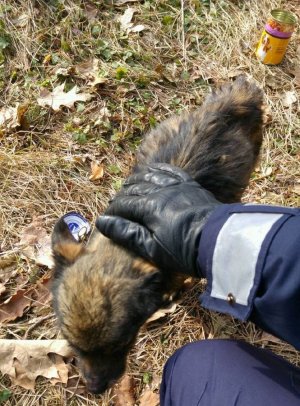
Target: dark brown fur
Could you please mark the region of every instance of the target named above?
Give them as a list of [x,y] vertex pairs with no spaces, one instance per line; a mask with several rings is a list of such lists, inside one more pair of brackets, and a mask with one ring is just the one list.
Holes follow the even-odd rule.
[[[75,241],[62,220],[56,224],[53,234],[53,249],[55,260],[54,306],[63,334],[74,348],[80,358],[82,371],[90,391],[101,393],[125,371],[127,354],[132,347],[139,329],[149,316],[165,303],[166,294],[175,286],[178,278],[175,269],[172,275],[167,275],[134,254],[116,245],[95,230],[86,247]],[[170,119],[164,122],[146,136],[137,156],[137,164],[134,170],[138,172],[144,163],[162,162],[174,164],[184,169],[203,186],[210,191],[221,201],[227,203],[239,201],[246,186],[258,156],[262,138],[262,92],[252,83],[242,78],[210,95],[200,109],[192,113]]]

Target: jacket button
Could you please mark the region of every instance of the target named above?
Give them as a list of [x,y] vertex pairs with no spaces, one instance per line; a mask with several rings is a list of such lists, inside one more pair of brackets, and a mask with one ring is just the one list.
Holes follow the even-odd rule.
[[236,301],[234,295],[231,293],[229,293],[227,297],[227,300],[230,305],[236,304],[235,303]]

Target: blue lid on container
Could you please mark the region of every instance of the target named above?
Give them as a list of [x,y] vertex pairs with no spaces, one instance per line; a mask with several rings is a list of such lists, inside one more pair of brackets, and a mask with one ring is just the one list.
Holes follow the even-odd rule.
[[91,228],[89,222],[80,214],[76,212],[69,212],[62,217],[65,223],[67,224],[70,231],[76,240],[78,241],[80,240],[90,232]]

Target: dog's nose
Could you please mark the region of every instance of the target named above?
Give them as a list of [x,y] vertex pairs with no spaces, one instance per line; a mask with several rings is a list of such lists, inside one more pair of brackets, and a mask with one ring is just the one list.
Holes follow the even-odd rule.
[[101,381],[97,378],[87,379],[87,388],[89,392],[96,394],[100,394],[104,392],[108,387],[109,385],[107,381]]

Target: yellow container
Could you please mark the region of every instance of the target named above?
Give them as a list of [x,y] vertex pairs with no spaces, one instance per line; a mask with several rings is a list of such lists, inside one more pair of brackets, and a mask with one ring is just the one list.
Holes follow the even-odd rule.
[[288,44],[297,24],[297,18],[291,13],[284,10],[276,9],[271,11],[271,15],[266,24],[260,40],[256,49],[256,56],[264,64],[276,65],[280,63],[284,57]]

